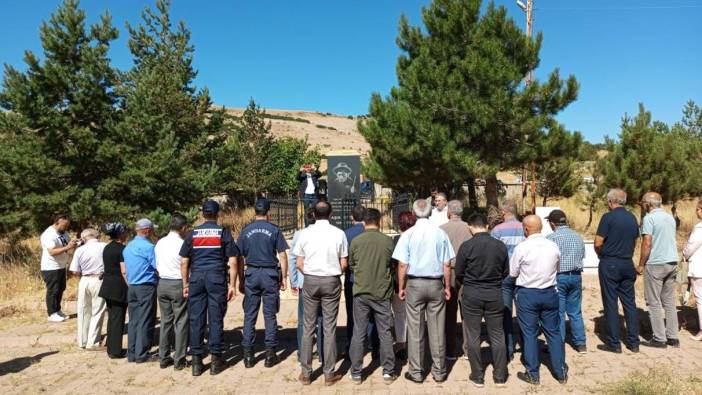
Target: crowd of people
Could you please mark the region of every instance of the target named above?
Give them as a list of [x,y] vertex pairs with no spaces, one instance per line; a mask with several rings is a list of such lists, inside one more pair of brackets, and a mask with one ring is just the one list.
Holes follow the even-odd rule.
[[[524,369],[515,376],[531,384],[540,384],[540,333],[544,335],[552,374],[559,383],[567,384],[566,343],[577,353],[588,352],[582,310],[582,277],[585,245],[581,236],[569,227],[566,213],[555,209],[545,218],[553,232],[545,237],[541,218],[531,214],[518,221],[516,203],[506,200],[501,206],[503,222],[491,227],[485,214],[474,212],[463,221],[463,204],[438,191],[432,198],[414,201],[412,210],[399,214],[400,235],[393,238],[379,231],[383,214],[376,209],[357,207],[352,211],[353,226],[343,231],[328,222],[333,209],[327,201],[306,201],[305,229],[295,232],[290,249],[280,229],[269,221],[270,202],[262,198],[255,202],[255,220],[234,237],[231,231],[217,223],[219,205],[210,199],[201,207],[205,222],[191,229],[185,216],[173,215],[168,234],[154,244],[154,223],[144,218],[134,224],[135,236],[127,242],[129,231],[123,223],[109,223],[102,229],[111,242],[103,243],[97,230],[85,229],[75,241],[68,236],[69,218],[61,215],[42,235],[42,274],[47,286],[46,303],[49,322],[62,322],[68,318],[60,309],[70,251],[75,250],[68,270],[79,275],[77,343],[84,350],[105,351],[109,358],[124,358],[136,364],[158,360],[161,368],[185,369],[190,364],[193,376],[203,375],[205,355],[210,355],[209,374],[217,374],[226,368],[223,334],[227,305],[239,291],[244,294],[243,361],[245,368],[253,368],[256,320],[263,304],[265,368],[279,363],[277,314],[280,306],[280,293],[289,285],[298,302],[297,346],[300,369],[299,381],[305,386],[311,383],[315,342],[326,385],[332,385],[343,378],[337,371],[336,326],[343,291],[347,316],[347,343],[344,354],[351,362],[349,381],[359,384],[365,380],[363,363],[367,348],[382,367],[382,379],[388,384],[398,379],[400,360],[408,360],[404,379],[421,384],[429,374],[437,384],[447,380],[447,361],[464,356],[470,363],[469,379],[477,388],[485,386],[485,369],[479,345],[488,339],[492,354],[492,378],[496,386],[505,386],[509,376],[507,367],[520,347]],[[623,346],[635,354],[641,345],[659,348],[679,347],[674,281],[678,266],[675,219],[663,209],[660,195],[650,191],[640,200],[643,216],[640,227],[635,216],[625,209],[626,193],[614,188],[607,194],[608,213],[601,218],[593,246],[600,260],[598,269],[606,329],[605,342],[596,347],[601,351],[622,353],[618,303],[623,305],[627,333]],[[689,275],[702,321],[702,222],[696,226],[682,254],[689,262]],[[640,342],[634,282],[643,274],[653,336],[650,341]],[[152,352],[157,305],[160,315],[158,354]],[[127,349],[122,349],[126,313],[129,317]],[[638,264],[633,263],[634,248],[641,237],[641,252]],[[102,320],[107,309],[107,335],[102,341]],[[424,366],[426,342],[430,351],[431,366]],[[315,180],[302,178],[312,192]],[[702,201],[697,208],[697,217],[702,219]],[[702,341],[702,331],[691,339]],[[484,321],[487,335],[480,335]]]

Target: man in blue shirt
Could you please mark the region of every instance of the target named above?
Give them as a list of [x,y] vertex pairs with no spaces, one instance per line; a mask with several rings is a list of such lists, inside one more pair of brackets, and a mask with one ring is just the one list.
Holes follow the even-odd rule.
[[581,276],[585,254],[585,246],[582,237],[570,228],[567,224],[566,214],[561,210],[553,210],[547,218],[553,232],[546,238],[556,243],[560,252],[560,258],[557,276],[557,286],[559,301],[560,327],[561,338],[565,341],[566,331],[565,321],[567,312],[570,324],[573,345],[578,353],[583,354],[587,352],[585,329],[581,311],[582,295],[582,280]]
[[[354,321],[353,316],[353,273],[351,267],[349,266],[346,271],[344,277],[344,292],[345,306],[347,317],[346,340],[347,338],[346,353],[347,357],[349,354],[349,348],[353,334]],[[357,236],[364,232],[363,218],[365,213],[365,208],[360,205],[354,207],[351,214],[352,220],[352,226],[344,230],[349,246],[352,240]]]
[[156,287],[158,281],[154,249],[154,245],[149,239],[153,234],[154,224],[149,220],[145,218],[136,222],[136,237],[128,243],[123,252],[128,288],[128,311],[129,315],[128,330],[128,347],[127,356],[129,362],[143,363],[153,360],[148,353],[151,346],[154,322]]
[[598,226],[594,244],[594,248],[599,258],[598,272],[603,304],[608,330],[605,343],[597,346],[599,350],[617,353],[622,352],[619,336],[620,330],[618,308],[618,297],[621,301],[624,311],[627,333],[625,346],[631,351],[635,353],[639,352],[639,329],[638,314],[635,301],[635,283],[637,275],[632,258],[639,231],[636,219],[632,214],[623,207],[626,203],[627,195],[622,189],[611,189],[607,195],[607,203],[610,211],[603,216]]
[[[516,203],[512,200],[505,200],[502,205],[501,210],[503,218],[503,222],[494,227],[491,232],[491,236],[503,242],[507,248],[510,259],[516,246],[520,243],[525,240],[524,232],[522,223],[517,218],[517,208]],[[516,287],[516,279],[508,275],[504,279],[502,285],[502,293],[503,303],[505,307],[503,319],[503,325],[508,356],[509,361],[513,358],[514,353],[513,318],[515,289]]]
[[[230,230],[217,224],[219,206],[217,202],[210,200],[203,203],[202,212],[205,222],[187,234],[180,251],[184,298],[188,298],[188,307],[190,323],[190,352],[192,356],[192,376],[200,376],[204,370],[202,359],[205,353],[203,342],[206,323],[209,329],[208,346],[211,355],[210,374],[215,375],[223,371],[226,366],[222,356],[224,349],[222,342],[223,332],[223,321],[228,302],[235,296],[235,287],[237,276],[237,258],[240,254],[238,247],[234,241]],[[227,287],[227,263],[229,267],[229,284]]]
[[284,280],[287,276],[288,264],[286,252],[288,246],[280,229],[269,221],[270,202],[265,199],[258,199],[255,204],[255,221],[243,228],[239,235],[238,244],[243,259],[245,294],[243,305],[244,309],[244,324],[242,345],[244,349],[244,363],[246,368],[254,367],[254,357],[253,348],[255,340],[255,326],[262,300],[265,325],[265,339],[266,355],[264,367],[273,367],[278,361],[275,349],[278,344],[276,315],[279,309],[280,299],[280,290],[285,290],[286,286]]
[[[399,299],[406,300],[409,368],[404,377],[415,383],[422,383],[424,379],[423,370],[424,328],[428,329],[428,336],[433,364],[431,370],[434,381],[441,384],[447,377],[445,347],[445,303],[450,299],[451,261],[455,255],[447,234],[428,220],[432,209],[430,203],[423,198],[414,202],[413,210],[417,218],[416,224],[401,235],[392,257],[399,262],[398,269]],[[426,326],[420,321],[426,317]]]

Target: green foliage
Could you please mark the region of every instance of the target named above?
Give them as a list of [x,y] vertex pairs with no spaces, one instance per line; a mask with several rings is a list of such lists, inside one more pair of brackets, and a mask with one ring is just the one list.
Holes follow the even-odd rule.
[[305,123],[310,124],[311,122],[309,120],[301,118],[282,115],[270,114],[264,113],[264,118],[269,119],[282,120],[296,122]]
[[80,224],[85,224],[102,211],[99,205],[101,181],[115,170],[110,151],[112,129],[119,116],[115,108],[118,101],[115,92],[117,73],[109,64],[108,52],[110,44],[118,35],[108,14],[103,14],[96,24],[86,27],[84,12],[78,9],[78,1],[67,0],[47,22],[41,23],[40,34],[43,56],[39,57],[30,51],[25,52],[26,72],[6,65],[0,101],[2,120],[2,185],[8,192],[5,197],[13,200],[2,205],[2,217],[10,222],[3,226],[20,225],[24,231],[44,227],[55,212],[67,212]]
[[539,149],[548,129],[554,128],[553,116],[577,98],[578,85],[574,76],[562,81],[557,70],[552,72],[545,83],[535,82],[526,88],[521,83],[528,73],[538,65],[542,35],[529,39],[507,15],[506,9],[490,4],[481,16],[481,0],[434,0],[422,12],[425,29],[411,26],[405,16],[401,18],[398,45],[403,52],[397,63],[398,86],[391,89],[389,96],[384,98],[375,93],[370,100],[370,119],[359,121],[359,130],[372,147],[366,169],[370,177],[388,186],[404,189],[426,189],[431,185],[445,185],[472,177],[494,178],[496,171],[517,167],[544,154]]
[[636,202],[646,191],[655,191],[660,193],[665,201],[674,203],[680,198],[701,193],[702,186],[698,169],[702,163],[702,143],[692,129],[686,129],[677,125],[672,128],[661,122],[654,122],[650,113],[640,103],[638,116],[631,118],[626,115],[622,121],[618,142],[609,141],[609,153],[602,165],[604,187],[620,187],[627,192],[630,202]]

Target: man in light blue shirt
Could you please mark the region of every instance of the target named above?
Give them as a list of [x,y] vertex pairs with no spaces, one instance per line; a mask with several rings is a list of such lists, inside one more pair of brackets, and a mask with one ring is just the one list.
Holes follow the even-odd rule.
[[[436,225],[428,221],[432,208],[425,199],[414,201],[413,210],[417,218],[416,224],[401,235],[394,252],[392,258],[398,261],[399,299],[406,300],[409,368],[405,375],[407,380],[417,383],[423,382],[422,352],[424,348],[424,338],[423,328],[427,327],[432,360],[431,374],[437,383],[445,382],[447,374],[445,359],[445,302],[450,299],[451,260],[456,257],[447,234]],[[426,316],[426,326],[422,325],[421,318]]]
[[641,343],[644,345],[658,348],[679,347],[677,314],[674,283],[676,276],[678,259],[676,237],[676,223],[674,217],[661,208],[662,202],[661,196],[655,192],[649,192],[644,195],[641,203],[642,209],[645,214],[642,221],[642,238],[640,262],[637,270],[639,274],[644,274],[644,288],[645,300],[649,310],[653,336],[652,341]]
[[129,285],[128,292],[128,307],[129,317],[128,330],[128,361],[139,363],[148,362],[153,357],[148,354],[153,336],[155,312],[154,307],[156,287],[158,281],[156,267],[154,245],[148,238],[153,234],[154,224],[146,218],[138,220],[135,228],[137,235],[125,248],[123,252],[127,281]]

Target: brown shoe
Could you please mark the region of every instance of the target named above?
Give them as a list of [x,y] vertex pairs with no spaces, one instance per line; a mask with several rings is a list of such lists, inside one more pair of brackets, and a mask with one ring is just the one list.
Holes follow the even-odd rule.
[[341,374],[335,373],[329,376],[325,376],[325,385],[328,386],[334,385],[336,383],[341,380],[343,376]]
[[303,385],[309,385],[311,384],[311,380],[309,376],[305,376],[304,373],[300,373],[299,377],[298,378],[299,382]]

